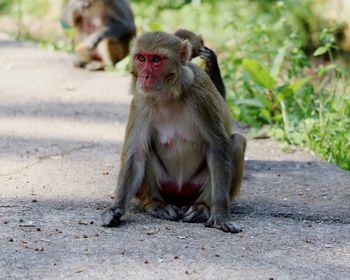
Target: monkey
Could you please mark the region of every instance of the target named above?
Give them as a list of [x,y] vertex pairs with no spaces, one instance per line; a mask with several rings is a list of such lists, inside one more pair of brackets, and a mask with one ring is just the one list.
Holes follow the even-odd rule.
[[133,96],[130,107],[128,120],[121,157],[121,165],[113,204],[101,214],[102,225],[108,227],[118,226],[129,202],[135,197],[139,206],[147,213],[157,218],[176,221],[180,219],[185,222],[205,223],[206,226],[233,233],[239,232],[241,228],[232,221],[229,213],[231,201],[239,194],[243,174],[246,143],[244,136],[232,133],[231,117],[225,102],[208,76],[200,67],[189,61],[191,56],[191,43],[172,34],[164,32],[149,32],[139,36],[131,53],[131,74],[132,78],[130,90]]
[[188,40],[192,46],[192,53],[191,60],[199,56],[201,58],[205,61],[205,71],[209,76],[212,81],[224,99],[226,98],[226,91],[224,83],[222,78],[220,69],[215,52],[211,49],[205,46],[201,35],[197,35],[191,31],[184,29],[178,29],[174,34],[184,40]]
[[114,65],[129,54],[129,46],[130,42],[136,34],[136,29],[133,14],[130,6],[128,0],[70,0],[64,9],[63,16],[63,22],[67,23],[74,28],[75,32],[74,39],[76,58],[74,65],[77,67],[85,68],[89,70],[100,70],[109,65]]

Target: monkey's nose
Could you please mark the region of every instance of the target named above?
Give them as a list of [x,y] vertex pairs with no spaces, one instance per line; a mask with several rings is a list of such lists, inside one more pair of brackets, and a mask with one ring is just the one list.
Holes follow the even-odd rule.
[[148,74],[144,74],[140,77],[145,81],[150,79],[150,75]]

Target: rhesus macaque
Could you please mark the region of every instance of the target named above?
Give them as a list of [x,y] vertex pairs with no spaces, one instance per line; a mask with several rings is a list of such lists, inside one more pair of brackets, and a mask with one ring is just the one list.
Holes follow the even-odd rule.
[[192,54],[191,59],[198,57],[202,58],[205,62],[205,70],[216,87],[217,89],[225,100],[226,95],[226,91],[224,83],[221,76],[221,72],[218,64],[217,57],[214,51],[204,45],[204,42],[201,36],[194,33],[188,30],[184,29],[180,29],[175,32],[175,35],[185,40],[187,39],[192,45]]
[[129,54],[129,43],[136,33],[136,29],[132,12],[128,0],[70,0],[64,10],[63,20],[65,21],[75,29],[75,36],[74,41],[77,58],[74,64],[77,67],[85,67],[90,70],[98,70],[102,69],[107,65],[114,65]]
[[239,192],[244,168],[245,138],[238,134],[232,134],[232,129],[230,115],[223,99],[206,73],[196,65],[190,62],[191,54],[191,46],[189,42],[169,33],[162,32],[144,33],[138,37],[132,53],[131,72],[132,76],[131,91],[133,95],[121,158],[121,166],[115,200],[112,206],[102,213],[102,225],[107,226],[117,226],[131,199],[136,196],[140,206],[148,213],[158,218],[170,220],[181,219],[185,222],[204,222],[207,226],[234,233],[239,232],[240,228],[231,221],[230,212],[230,203]]

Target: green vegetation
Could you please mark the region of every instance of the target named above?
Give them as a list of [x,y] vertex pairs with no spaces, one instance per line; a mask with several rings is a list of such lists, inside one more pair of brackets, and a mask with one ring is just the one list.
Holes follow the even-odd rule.
[[[275,1],[271,0],[241,1],[162,0],[158,1],[142,0],[134,0],[132,3],[139,32],[154,30],[174,31],[178,28],[186,28],[202,34],[207,44],[218,52],[221,67],[228,93],[228,104],[235,119],[245,123],[252,127],[252,135],[272,137],[290,143],[304,146],[328,161],[335,163],[345,169],[350,170],[350,98],[348,74],[343,65],[337,44],[337,34],[342,26],[324,19],[315,13],[313,7],[323,1],[319,0],[295,0]],[[25,28],[21,22],[26,14],[39,18],[50,9],[49,0],[20,0],[14,1],[0,0],[0,10],[8,12],[21,23],[17,33],[18,38],[28,38],[42,41],[56,49],[71,50],[70,41],[62,38],[54,39],[31,34],[24,35]]]

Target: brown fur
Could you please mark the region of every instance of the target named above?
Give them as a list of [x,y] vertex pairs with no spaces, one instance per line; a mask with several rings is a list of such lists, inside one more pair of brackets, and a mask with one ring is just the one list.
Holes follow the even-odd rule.
[[[131,91],[134,95],[130,108],[129,117],[121,158],[122,162],[115,203],[101,215],[105,226],[114,226],[119,220],[131,198],[135,195],[143,209],[158,218],[173,220],[181,218],[187,222],[206,222],[207,226],[219,228],[224,231],[238,232],[239,228],[231,222],[229,214],[230,202],[239,193],[244,167],[244,155],[246,143],[243,136],[232,133],[231,119],[228,109],[216,88],[204,71],[188,61],[191,55],[187,42],[166,32],[147,33],[139,37],[132,53],[133,57],[141,51],[166,55],[166,66],[158,76],[159,82],[154,90],[144,92],[138,80],[139,70],[133,62],[131,69],[133,76]],[[159,183],[162,178],[176,180],[180,188],[189,182],[202,186],[201,190],[188,205],[187,201],[183,206],[181,200],[171,204],[161,192]],[[170,135],[172,144],[168,147],[164,139]],[[179,135],[185,139],[180,142]]]
[[198,35],[188,30],[184,29],[178,29],[174,34],[178,37],[184,40],[188,40],[191,43],[192,47],[192,59],[200,55],[199,54],[200,49],[204,47],[204,42],[201,36],[202,35]]

